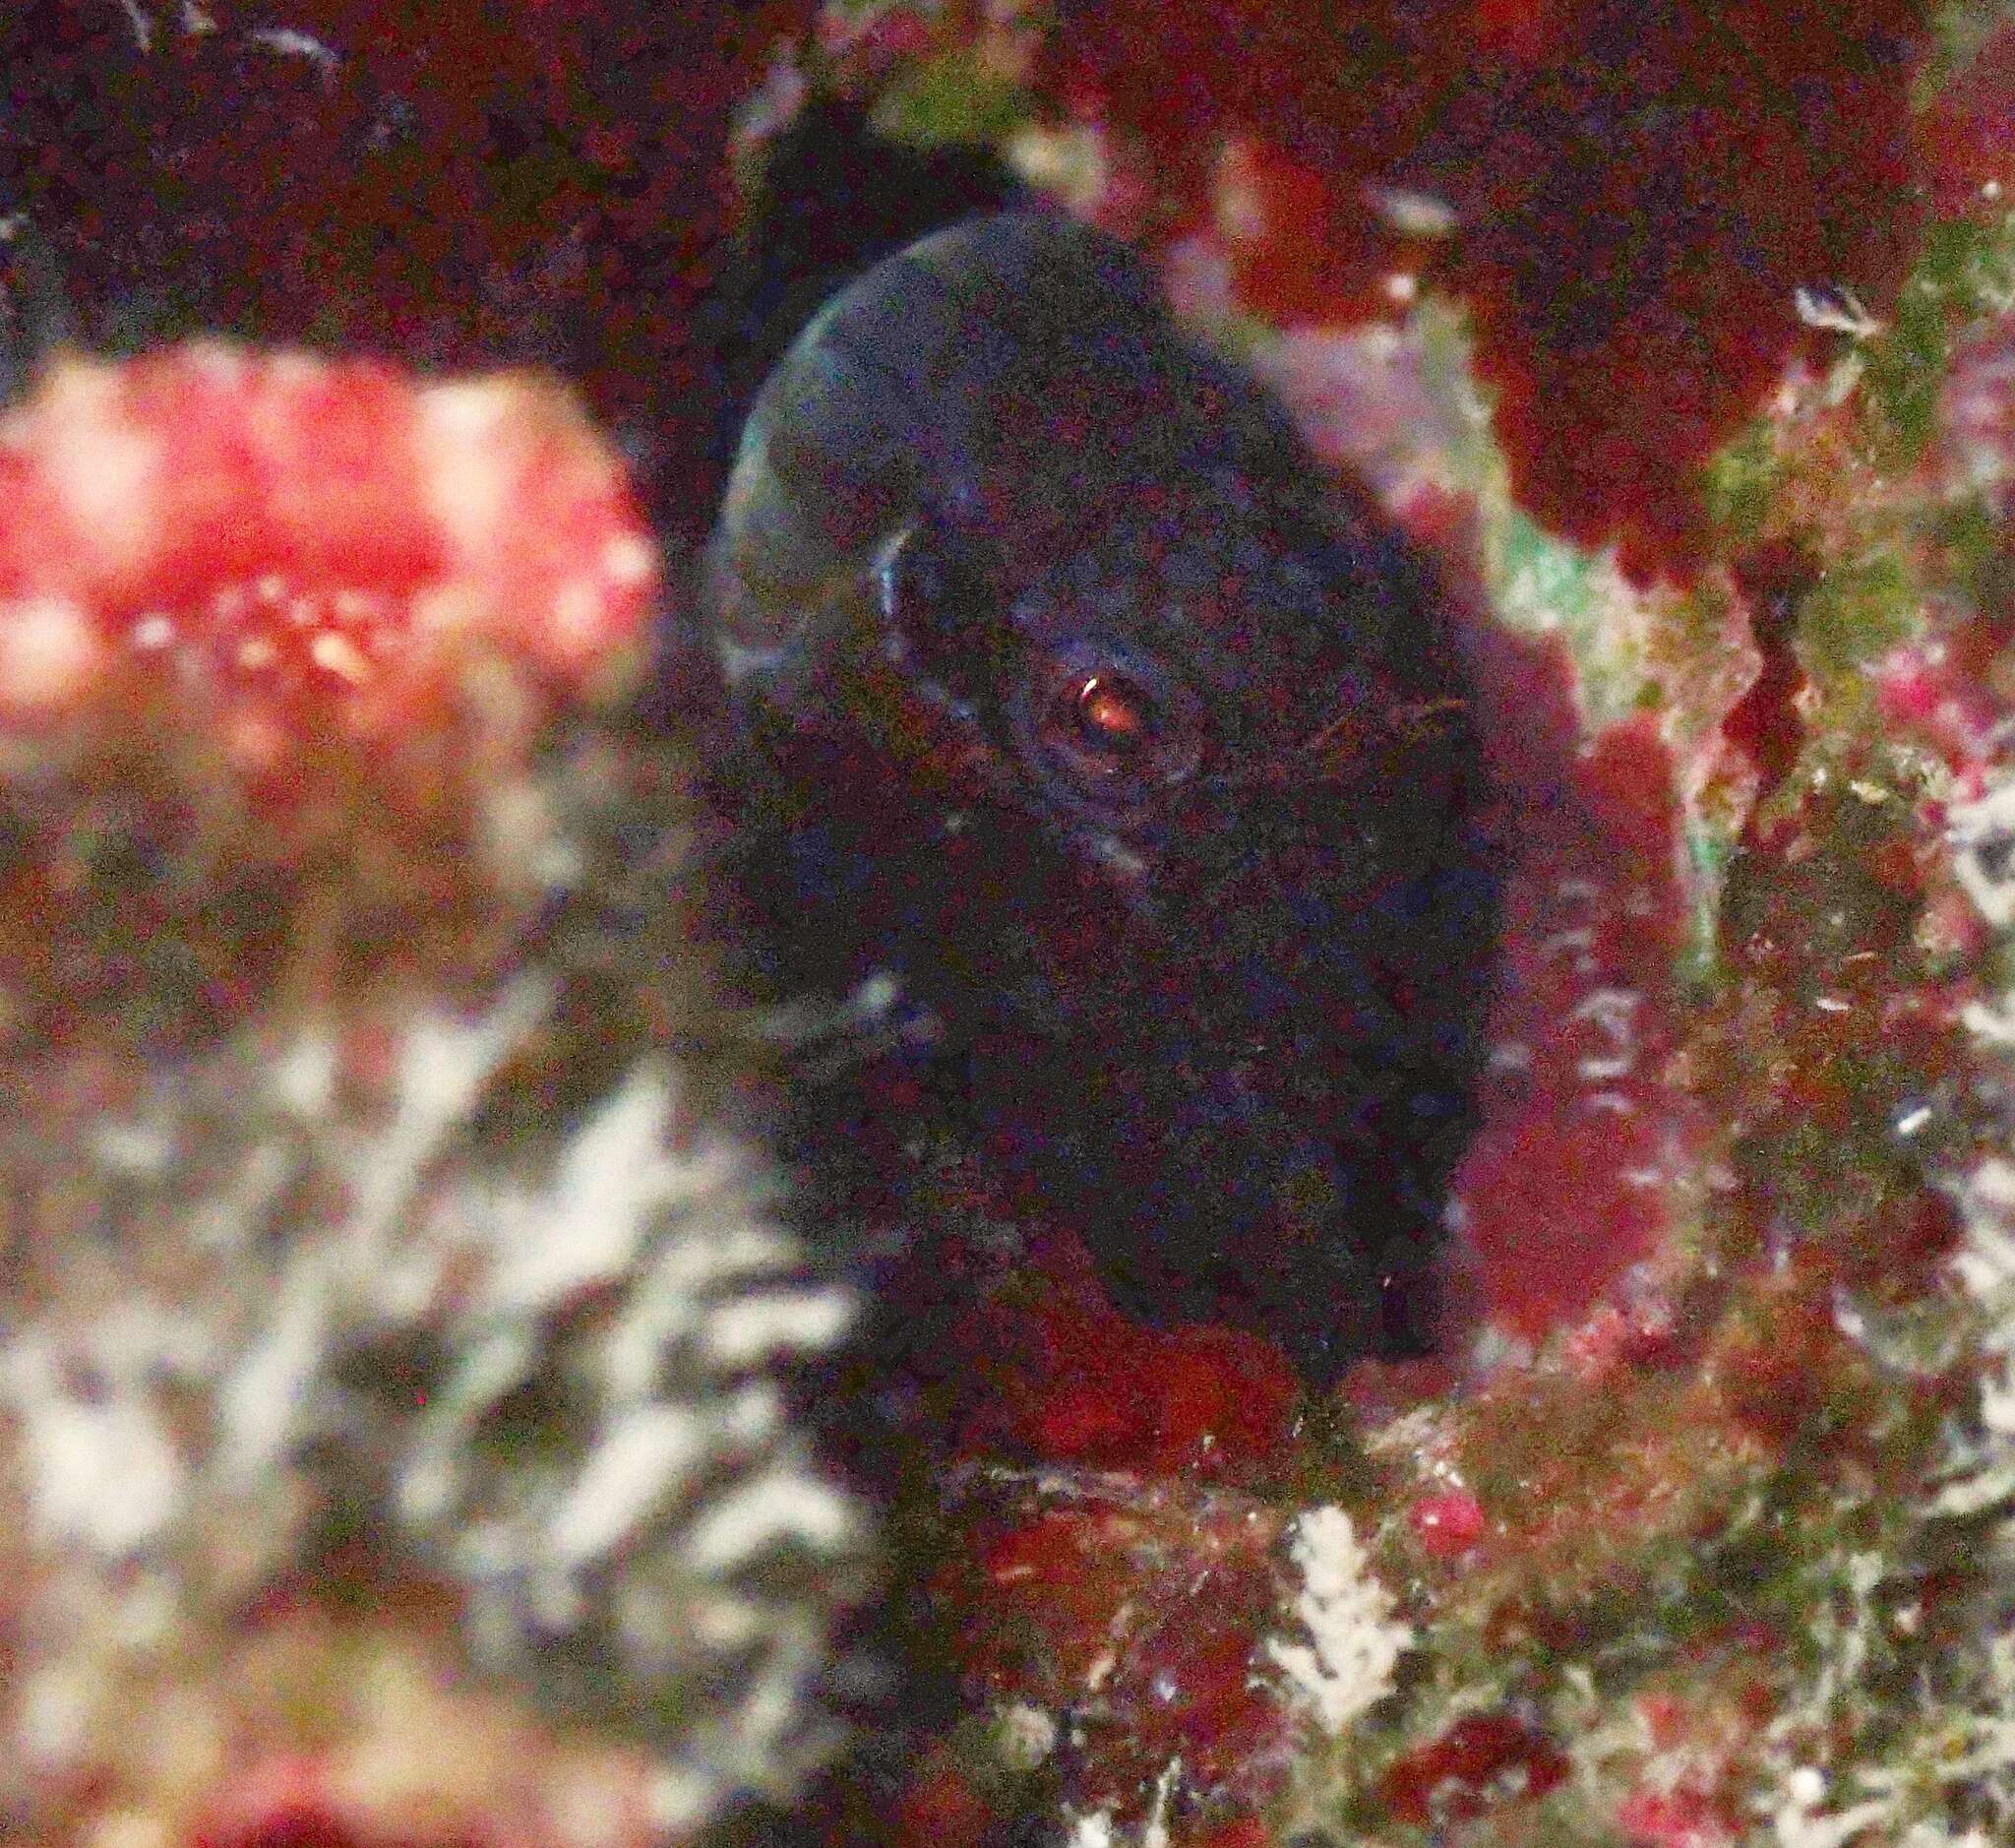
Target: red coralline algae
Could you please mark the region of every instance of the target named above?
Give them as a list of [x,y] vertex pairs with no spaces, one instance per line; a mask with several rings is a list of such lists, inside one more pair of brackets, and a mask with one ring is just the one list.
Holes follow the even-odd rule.
[[[1184,1848],[1205,1848],[1221,1824],[1237,1844],[1240,1815],[1274,1795],[1299,1730],[1267,1671],[1263,1641],[1282,1623],[1283,1589],[1270,1549],[1281,1531],[1279,1511],[1234,1487],[1261,1478],[1289,1452],[1303,1394],[1290,1363],[1266,1341],[1226,1328],[1141,1328],[1106,1307],[1074,1243],[1058,1240],[966,1314],[951,1344],[975,1362],[956,1438],[955,1484],[983,1471],[947,1511],[953,1538],[939,1589],[939,1604],[975,1706],[1046,1714],[1064,1736],[1051,1760],[1073,1806],[1139,1818],[1158,1788],[1198,1812],[1170,1834]],[[935,1774],[921,1780],[913,1799],[926,1816],[967,1817],[969,1791]]]
[[1573,1378],[1591,1389],[1639,1370],[1675,1366],[1687,1356],[1677,1329],[1672,1305],[1655,1297],[1646,1301],[1603,1302],[1582,1322],[1570,1329],[1561,1345],[1561,1359]]
[[1407,1508],[1407,1518],[1417,1540],[1426,1552],[1439,1559],[1457,1559],[1467,1553],[1486,1531],[1487,1517],[1481,1503],[1468,1491],[1458,1490],[1419,1498]]
[[256,762],[284,754],[322,724],[362,735],[408,723],[469,654],[494,654],[551,699],[602,680],[638,647],[656,585],[656,553],[621,466],[559,389],[523,378],[422,386],[384,366],[199,342],[121,364],[62,361],[0,430],[13,496],[0,529],[0,708],[18,724],[74,708],[112,689],[146,681],[218,716],[218,733]]
[[1271,1848],[1275,1838],[1273,1832],[1260,1820],[1249,1817],[1234,1820],[1214,1828],[1208,1828],[1193,1837],[1193,1848]]
[[1896,648],[1875,665],[1869,677],[1881,713],[1898,730],[1918,737],[1936,751],[1953,773],[1960,798],[1982,794],[1982,773],[1999,750],[2003,712],[1990,688],[1979,678],[1979,663],[1968,660],[1950,639],[1940,638]]
[[1555,45],[1565,9],[1556,0],[1475,0],[1468,22],[1478,47],[1488,55],[1521,63],[1531,63]]
[[1233,1329],[1198,1327],[1159,1331],[1143,1328],[1109,1311],[1090,1311],[1061,1300],[1032,1306],[1000,1303],[983,1312],[975,1337],[1000,1358],[989,1371],[987,1397],[973,1408],[960,1443],[969,1455],[998,1450],[1052,1461],[1166,1472],[1198,1469],[1215,1474],[1263,1464],[1286,1440],[1300,1387],[1292,1369],[1275,1346]]
[[1669,1791],[1641,1790],[1629,1794],[1618,1807],[1617,1820],[1630,1848],[1727,1848],[1741,1839],[1741,1824],[1719,1801],[1704,1793],[1682,1787]]
[[[1420,271],[1466,299],[1481,335],[1480,369],[1497,393],[1496,425],[1527,506],[1547,524],[1586,540],[1617,536],[1639,571],[1698,559],[1703,531],[1695,470],[1740,425],[1803,339],[1797,292],[1845,284],[1878,311],[1896,277],[1911,212],[1909,80],[1925,10],[1915,0],[1863,0],[1853,6],[1567,0],[1545,6],[1381,0],[1347,10],[1263,0],[1204,0],[1174,6],[1062,5],[1054,92],[1149,148],[1165,223],[1188,227],[1216,206],[1243,300],[1272,320],[1355,320],[1389,309],[1381,278]],[[1230,145],[1241,149],[1228,197],[1218,156]]]
[[535,1840],[487,1828],[471,1830],[463,1819],[418,1817],[389,1822],[354,1814],[356,1808],[332,1789],[329,1767],[312,1758],[288,1757],[261,1765],[243,1777],[194,1824],[182,1848],[542,1848]]
[[1753,639],[1760,657],[1759,671],[1745,694],[1729,709],[1720,727],[1721,738],[1743,756],[1756,771],[1755,803],[1766,799],[1790,774],[1806,738],[1799,702],[1811,697],[1809,684],[1792,642],[1798,600],[1810,588],[1814,572],[1793,547],[1766,547],[1739,564],[1736,576],[1749,616]]
[[1650,723],[1626,722],[1583,744],[1565,651],[1478,631],[1479,707],[1505,811],[1505,914],[1491,1030],[1492,1068],[1481,1090],[1483,1124],[1457,1174],[1455,1193],[1464,1205],[1460,1243],[1472,1261],[1483,1314],[1527,1338],[1591,1308],[1608,1284],[1654,1250],[1667,1222],[1666,1191],[1695,1122],[1689,1104],[1667,1083],[1663,1067],[1675,1043],[1672,986],[1681,925],[1671,757]]
[[1519,1720],[1500,1714],[1475,1714],[1456,1721],[1435,1740],[1403,1756],[1383,1772],[1377,1792],[1395,1818],[1420,1827],[1471,1818],[1543,1796],[1565,1779],[1570,1765],[1558,1748]]
[[[474,1836],[456,1827],[400,1826],[363,1831],[352,1828],[330,1810],[311,1803],[281,1803],[269,1812],[226,1827],[204,1827],[191,1837],[186,1848],[501,1848],[488,1833]],[[542,1848],[542,1844],[531,1840],[511,1840],[503,1848]]]
[[963,1774],[948,1763],[933,1762],[910,1781],[893,1817],[893,1841],[901,1848],[980,1848],[988,1831],[999,1820],[998,1812]]
[[964,1509],[978,1584],[951,1589],[962,1615],[955,1647],[968,1680],[983,1704],[1027,1703],[1066,1722],[1068,1771],[1075,1801],[1138,1817],[1170,1763],[1180,1761],[1181,1788],[1222,1821],[1275,1794],[1299,1730],[1267,1671],[1262,1639],[1276,1628],[1283,1589],[1271,1551],[1282,1530],[1278,1513],[1253,1500],[1165,1478],[1045,1470],[1022,1477],[998,1476]]
[[1856,1435],[1853,1421],[1839,1417],[1834,1406],[1851,1378],[1861,1357],[1840,1327],[1830,1288],[1831,1266],[1802,1252],[1787,1276],[1756,1287],[1754,1301],[1742,1324],[1715,1348],[1710,1371],[1715,1390],[1730,1417],[1779,1450],[1850,1440]]
[[328,1793],[324,1768],[311,1758],[289,1757],[264,1766],[241,1781],[237,1788],[211,1806],[211,1814],[199,1819],[189,1833],[188,1848],[365,1848],[354,1831],[337,1815]]
[[1934,101],[1916,120],[1914,142],[1933,211],[1942,216],[1991,216],[2015,200],[2015,27],[2003,23],[1972,55],[1964,72],[1941,88]]
[[926,55],[935,48],[933,22],[921,11],[902,6],[876,6],[858,9],[822,8],[816,23],[816,41],[821,51],[845,67],[855,81],[885,76],[905,59]]

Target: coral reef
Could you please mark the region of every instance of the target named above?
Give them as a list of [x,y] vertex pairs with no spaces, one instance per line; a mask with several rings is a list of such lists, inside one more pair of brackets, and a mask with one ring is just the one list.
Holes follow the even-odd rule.
[[[1953,10],[1935,22],[1916,157],[1933,208],[1912,267],[1878,294],[1795,297],[1766,366],[1712,414],[1726,447],[1679,436],[1649,391],[1634,435],[1693,462],[1683,544],[1592,555],[1541,529],[1527,461],[1477,441],[1503,357],[1489,302],[1468,292],[1467,332],[1431,299],[1398,329],[1264,331],[1233,313],[1250,280],[1222,224],[1170,245],[1171,287],[1273,376],[1319,449],[1372,476],[1400,515],[1476,573],[1471,666],[1500,798],[1507,913],[1483,1127],[1457,1183],[1469,1342],[1447,1371],[1362,1368],[1338,1405],[1285,1405],[1286,1424],[1242,1425],[1209,1393],[1174,1416],[1083,1349],[1128,1353],[1067,1254],[1053,1257],[1053,1308],[1022,1278],[969,1343],[989,1358],[947,1512],[978,1569],[950,1586],[973,1697],[996,1715],[938,1764],[936,1823],[1050,1805],[1060,1840],[1131,1841],[1986,1843],[2010,1826],[2002,1496],[2005,1078],[2006,752],[2008,137],[1992,10]],[[1293,1673],[1324,1659],[1320,1609],[1358,1612],[1357,1680]],[[1091,162],[1086,208],[1151,224],[1125,175]],[[1632,473],[1608,472],[1616,532],[1662,517]],[[1309,1521],[1340,1541],[1320,1568],[1327,1599],[1292,1578]],[[1042,127],[1035,148],[1067,181],[1085,151]],[[1173,1344],[1130,1365],[1157,1382],[1177,1363]],[[1370,1642],[1387,1621],[1409,1631],[1389,1659]],[[1900,191],[1879,234],[1908,229]],[[1693,305],[1688,339],[1723,326]]]
[[[2009,694],[2015,236],[2004,6],[1444,5],[1358,8],[1340,59],[1312,9],[835,6],[761,82],[750,54],[683,114],[627,8],[508,10],[458,29],[484,53],[431,84],[431,34],[401,12],[374,50],[339,5],[298,15],[334,67],[254,43],[236,9],[115,8],[8,61],[7,206],[46,220],[93,340],[209,263],[230,331],[329,337],[422,362],[530,353],[577,372],[687,531],[706,486],[679,469],[705,387],[685,313],[703,287],[718,141],[737,93],[753,149],[805,89],[838,89],[911,139],[1008,148],[1040,185],[1159,252],[1174,300],[1272,381],[1323,460],[1363,476],[1469,591],[1468,653],[1497,782],[1507,918],[1482,1129],[1458,1179],[1456,1319],[1437,1362],[1364,1368],[1313,1398],[1262,1339],[1208,1326],[1145,1330],[1112,1309],[1078,1246],[973,1145],[916,1150],[944,1222],[952,1436],[915,1550],[966,1703],[881,1823],[903,1841],[1261,1848],[1267,1843],[1986,1848],[2015,1829],[2011,1109]],[[12,1826],[32,1841],[623,1842],[661,1833],[685,1786],[663,1781],[675,1716],[584,1696],[574,1669],[625,1655],[624,1586],[648,1603],[704,1554],[689,1525],[599,1491],[681,1430],[635,1399],[617,1450],[584,1440],[628,1316],[688,1304],[675,1406],[721,1405],[705,1310],[640,1268],[478,1339],[477,1306],[511,1277],[497,1230],[593,1178],[525,1127],[563,1102],[575,1128],[662,1152],[689,1043],[657,984],[679,857],[636,853],[685,798],[567,701],[485,755],[459,668],[375,747],[300,732],[317,832],[260,826],[270,796],[203,701],[156,751],[127,702],[100,707],[64,629],[11,631],[24,687],[91,692],[79,710],[5,736],[24,892],[7,915],[9,1017],[64,1018],[10,1040],[9,1191],[35,1203],[8,1233],[5,1644],[11,1668]],[[332,1318],[289,1398],[223,1363],[306,1297]],[[402,1078],[425,1052],[491,1072],[494,1101],[418,1135]],[[292,1497],[247,1495],[223,1429],[301,1448]],[[702,1224],[663,1205],[637,1222],[630,1260],[675,1268]],[[397,257],[400,187],[440,161],[439,223]],[[215,924],[131,931],[173,964],[115,959],[119,907]],[[66,124],[55,105],[111,74],[128,98]],[[788,1565],[826,1613],[850,1577],[802,1555]],[[719,1209],[769,1226],[753,1140],[731,1139],[759,1196]],[[510,1397],[528,1367],[588,1396]],[[634,1557],[590,1513],[649,1526]],[[584,301],[622,297],[605,341]]]

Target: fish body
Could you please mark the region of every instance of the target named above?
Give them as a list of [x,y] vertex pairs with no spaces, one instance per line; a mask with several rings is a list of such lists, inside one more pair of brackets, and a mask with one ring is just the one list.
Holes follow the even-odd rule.
[[1150,269],[1115,238],[1052,216],[1011,212],[938,231],[855,280],[810,323],[757,397],[703,566],[703,605],[749,742],[739,807],[783,986],[899,995],[912,1093],[1082,1236],[1121,1305],[1153,1321],[1229,1320],[1273,1333],[1319,1379],[1360,1354],[1414,1351],[1427,1339],[1430,1266],[1448,1170],[1468,1135],[1496,894],[1478,819],[1483,775],[1444,596],[1400,532],[1360,492],[1316,469],[1282,410],[1249,374],[1175,326]]

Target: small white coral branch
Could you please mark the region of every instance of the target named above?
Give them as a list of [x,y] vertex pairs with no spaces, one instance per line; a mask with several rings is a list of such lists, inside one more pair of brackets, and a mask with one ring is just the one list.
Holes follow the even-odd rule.
[[1977,800],[1952,806],[1947,813],[1947,837],[1954,850],[1951,864],[1958,881],[1984,918],[1997,930],[2015,929],[2015,878],[2010,878],[2009,847],[2015,840],[2015,780],[2004,780]]
[[1965,1244],[1953,1263],[1960,1280],[1979,1303],[1988,1323],[1982,1336],[1984,1363],[1981,1385],[1981,1427],[1976,1437],[1958,1442],[1946,1473],[1950,1479],[1933,1504],[1933,1513],[1966,1518],[2015,1498],[2015,1369],[2009,1356],[2015,1353],[2015,1163],[1998,1156],[1981,1161],[1954,1192],[1965,1227]]
[[1389,1693],[1396,1660],[1413,1641],[1412,1628],[1394,1620],[1392,1596],[1373,1572],[1346,1512],[1326,1505],[1300,1514],[1291,1530],[1290,1555],[1304,1581],[1294,1610],[1312,1639],[1308,1644],[1269,1639],[1268,1651],[1324,1733],[1336,1735]]
[[1795,1792],[1772,1815],[1778,1848],[1843,1848],[1877,1824],[1895,1821],[1894,1806],[1881,1800],[1861,1803],[1845,1811],[1821,1813],[1805,1805]]

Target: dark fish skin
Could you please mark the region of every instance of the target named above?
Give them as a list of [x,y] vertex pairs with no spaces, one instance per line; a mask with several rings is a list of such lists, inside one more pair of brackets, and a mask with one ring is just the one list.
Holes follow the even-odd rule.
[[857,102],[825,96],[807,101],[766,147],[739,226],[706,303],[696,347],[709,358],[709,392],[716,408],[716,451],[707,460],[721,477],[730,466],[752,405],[767,375],[819,309],[858,276],[932,231],[963,219],[1024,206],[1028,196],[1011,171],[986,151],[956,144],[914,147],[877,134],[869,111]]
[[[1480,813],[1484,778],[1445,600],[1419,557],[1363,494],[1318,472],[1279,407],[1250,376],[1178,331],[1145,265],[1119,241],[1054,216],[1008,213],[943,230],[877,266],[823,310],[768,378],[752,414],[705,564],[704,606],[746,739],[730,779],[778,988],[846,994],[879,977],[900,994],[878,1083],[800,1084],[812,1144],[852,1146],[814,1183],[901,1221],[904,1189],[876,1164],[942,1132],[967,1140],[1002,1183],[1080,1232],[1120,1306],[1153,1322],[1225,1321],[1276,1336],[1317,1384],[1359,1356],[1420,1352],[1433,1337],[1432,1265],[1449,1169],[1468,1138],[1497,902]],[[907,1119],[892,1124],[875,1100],[900,1094]]]
[[0,407],[10,406],[27,394],[39,365],[55,350],[78,341],[78,320],[54,253],[36,227],[23,215],[16,218],[0,248]]

